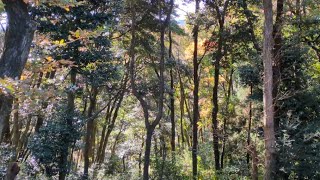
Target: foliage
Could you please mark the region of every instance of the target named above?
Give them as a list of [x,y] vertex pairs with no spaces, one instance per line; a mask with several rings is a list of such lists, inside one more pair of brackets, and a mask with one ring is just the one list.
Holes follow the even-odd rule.
[[[37,160],[41,167],[43,167],[47,176],[52,176],[57,174],[60,170],[69,171],[70,163],[64,164],[61,168],[61,154],[66,152],[70,148],[74,148],[76,141],[80,139],[82,132],[82,128],[85,122],[78,111],[72,114],[66,110],[66,106],[61,105],[55,108],[54,107],[52,114],[46,118],[46,122],[40,129],[39,133],[35,134],[30,140],[29,145],[30,150]],[[68,124],[69,119],[72,119],[72,125]]]

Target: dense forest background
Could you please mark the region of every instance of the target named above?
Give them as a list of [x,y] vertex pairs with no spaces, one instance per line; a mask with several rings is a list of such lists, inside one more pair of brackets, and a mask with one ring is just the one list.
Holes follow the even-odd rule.
[[[134,179],[178,180],[243,179],[320,179],[320,0],[118,0],[1,0],[0,5],[0,132],[0,179],[12,180],[17,179],[113,179],[117,180]],[[186,11],[184,20],[178,20],[180,11]],[[189,9],[182,9],[182,3],[187,4]]]

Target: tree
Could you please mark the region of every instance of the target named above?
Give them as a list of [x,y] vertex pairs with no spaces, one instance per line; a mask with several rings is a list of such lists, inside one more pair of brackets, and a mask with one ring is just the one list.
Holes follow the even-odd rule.
[[196,20],[193,30],[194,45],[193,56],[193,81],[194,85],[193,96],[193,115],[192,130],[193,134],[192,139],[192,159],[193,179],[195,180],[198,178],[197,161],[198,137],[198,123],[200,115],[199,112],[199,81],[200,83],[199,76],[199,70],[198,49],[198,40],[199,26],[197,18],[199,16],[200,2],[199,0],[196,0],[195,6],[195,10]]
[[[35,25],[31,19],[29,15],[28,6],[23,0],[9,1],[11,0],[2,0],[5,6],[5,10],[8,16],[8,25],[7,30],[5,35],[5,39],[4,50],[0,60],[0,78],[4,78],[6,77],[14,79],[20,79],[20,78],[28,57],[35,30]],[[5,125],[9,122],[13,99],[12,95],[8,94],[6,95],[1,92],[0,99],[0,141],[4,138],[8,138],[10,131],[9,132],[5,129]]]
[[[163,114],[164,96],[164,85],[165,51],[165,32],[170,22],[170,19],[173,8],[174,2],[173,0],[170,0],[169,4],[169,8],[165,10],[162,6],[167,2],[163,1],[158,2],[161,9],[159,11],[160,17],[159,15],[160,26],[159,24],[160,36],[160,48],[159,71],[157,74],[159,79],[158,82],[159,92],[157,100],[157,113],[154,121],[152,122],[149,121],[149,107],[148,103],[142,95],[138,90],[136,85],[135,74],[135,60],[136,62],[135,52],[136,40],[137,42],[136,35],[137,22],[136,20],[137,16],[135,8],[136,8],[137,4],[133,3],[134,2],[130,3],[131,15],[132,20],[131,29],[131,33],[130,56],[131,59],[130,64],[130,79],[131,84],[132,92],[136,98],[137,98],[141,105],[143,110],[145,120],[146,132],[145,154],[143,174],[143,179],[145,180],[149,179],[149,174],[150,156],[152,135],[156,127],[159,123],[161,119]],[[163,20],[163,14],[165,15]]]
[[273,46],[273,35],[272,37],[273,29],[273,14],[272,5],[273,5],[271,0],[263,0],[264,16],[265,19],[264,24],[264,32],[263,55],[264,70],[263,89],[264,113],[263,119],[264,125],[265,152],[265,172],[264,179],[267,180],[271,179],[275,179],[276,165],[276,161],[275,157],[276,151],[275,142],[274,119],[274,111],[272,91],[273,87],[273,69],[272,71],[273,56],[272,52]]

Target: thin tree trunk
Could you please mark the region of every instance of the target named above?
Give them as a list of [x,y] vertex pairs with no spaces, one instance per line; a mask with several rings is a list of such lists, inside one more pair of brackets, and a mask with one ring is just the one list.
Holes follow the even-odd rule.
[[88,169],[89,171],[90,161],[90,153],[92,150],[92,142],[94,127],[94,118],[91,118],[95,109],[96,105],[97,96],[98,92],[98,88],[95,86],[93,86],[91,90],[90,100],[90,104],[88,110],[88,117],[90,118],[87,123],[86,134],[85,139],[84,158],[84,173],[83,177],[84,179],[88,179],[89,178]]
[[223,56],[223,51],[222,53],[224,40],[224,30],[225,14],[227,10],[229,4],[229,0],[226,0],[224,3],[222,12],[217,2],[212,2],[212,6],[215,10],[219,25],[218,46],[217,52],[216,56],[213,56],[214,64],[214,77],[213,98],[212,100],[213,104],[212,118],[213,138],[213,146],[215,162],[215,169],[217,170],[221,170],[220,163],[219,138],[218,121],[217,117],[219,109],[218,98],[218,88],[219,84],[220,68],[220,62]]
[[[99,160],[98,162],[101,163],[104,161],[105,156],[105,152],[108,142],[109,138],[111,133],[114,128],[116,120],[118,116],[118,112],[121,106],[126,89],[127,80],[125,80],[125,81],[122,92],[120,93],[119,98],[120,98],[119,101],[116,97],[110,111],[107,115],[106,120],[107,121],[109,122],[108,125],[107,131],[102,143],[102,147],[100,151]],[[115,107],[115,111],[114,109]],[[113,112],[113,116],[112,114]]]
[[145,140],[142,140],[141,149],[140,148],[139,159],[139,165],[138,163],[139,171],[139,178],[141,176],[142,170],[141,172],[142,158],[142,154],[144,146]]
[[[198,48],[198,39],[199,29],[199,25],[196,21],[196,23],[193,29],[193,41],[194,45],[193,54],[193,82],[194,86],[193,93],[193,112],[192,133],[192,172],[193,178],[194,180],[198,179],[198,161],[197,157],[198,151],[198,123],[200,115],[199,112],[199,82],[200,84],[199,73]],[[199,15],[200,5],[200,1],[196,0],[195,9],[195,13],[197,17]]]
[[18,146],[20,137],[21,132],[20,134],[21,125],[22,125],[20,121],[19,123],[19,103],[17,98],[16,97],[14,104],[13,122],[14,124],[13,129],[13,133],[12,142],[15,147],[16,151]]
[[[170,95],[170,111],[171,127],[171,149],[174,155],[175,147],[175,109],[174,102],[175,104],[174,93],[175,92],[174,85],[173,68],[171,68],[170,71],[170,86],[171,90]],[[172,34],[170,28],[169,30],[169,59],[173,60],[172,59]]]
[[273,72],[272,68],[273,56],[272,52],[273,46],[273,19],[272,0],[264,0],[263,2],[264,14],[265,18],[264,27],[264,38],[263,51],[264,73],[263,95],[264,109],[264,118],[263,116],[264,124],[265,151],[265,172],[264,179],[267,180],[275,179],[275,174],[276,170],[275,167],[276,161],[275,157],[276,153],[275,146],[274,118],[273,95],[272,96],[273,89]]
[[[67,145],[61,150],[60,154],[59,175],[59,180],[65,180],[65,179],[67,175],[67,168],[68,170],[67,163],[68,165],[69,146]],[[72,126],[73,120],[71,116],[73,115],[75,106],[75,96],[74,92],[70,91],[68,91],[67,98],[67,111],[69,115],[69,116],[67,119],[67,125],[68,129],[72,129]],[[70,71],[70,83],[73,85],[77,84],[76,83],[76,73],[75,69],[72,68]],[[62,140],[64,140],[63,138]]]
[[[193,130],[192,129],[193,134],[192,141],[193,139],[192,148],[192,165],[193,179],[195,180],[198,178],[197,159],[198,138],[198,131],[199,111],[199,80],[200,82],[198,68],[199,70],[198,53],[198,37],[199,27],[198,23],[196,23],[193,29],[194,50],[193,53],[193,79],[194,87],[193,94],[194,98],[193,107],[193,120],[192,124]],[[199,12],[200,6],[200,2],[201,1],[197,0],[195,2],[195,13],[197,17]]]
[[185,100],[184,87],[180,73],[179,71],[179,75],[180,89],[180,97],[181,95],[180,104],[180,123],[181,143],[181,147],[184,147],[185,140],[184,135],[183,118],[184,116],[184,104]]
[[232,67],[230,74],[228,89],[226,101],[225,114],[223,125],[223,136],[224,134],[222,145],[223,143],[222,147],[221,158],[221,170],[224,166],[224,162],[225,150],[227,135],[226,131],[227,121],[229,110],[229,106],[231,94],[231,90],[233,85],[233,80],[232,76],[233,77],[234,70]]
[[[247,146],[250,147],[251,139],[251,132],[252,116],[252,100],[250,100],[249,107],[249,113],[248,128],[247,142]],[[250,159],[250,154],[248,151],[246,157],[247,164],[249,167]],[[251,82],[250,87],[250,96],[252,96],[253,90],[253,86]]]

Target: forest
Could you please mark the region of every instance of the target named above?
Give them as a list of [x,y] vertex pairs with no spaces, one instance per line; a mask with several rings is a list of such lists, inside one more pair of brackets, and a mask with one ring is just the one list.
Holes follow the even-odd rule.
[[320,180],[320,0],[0,0],[0,179],[9,180],[77,180],[250,180],[293,180]]

